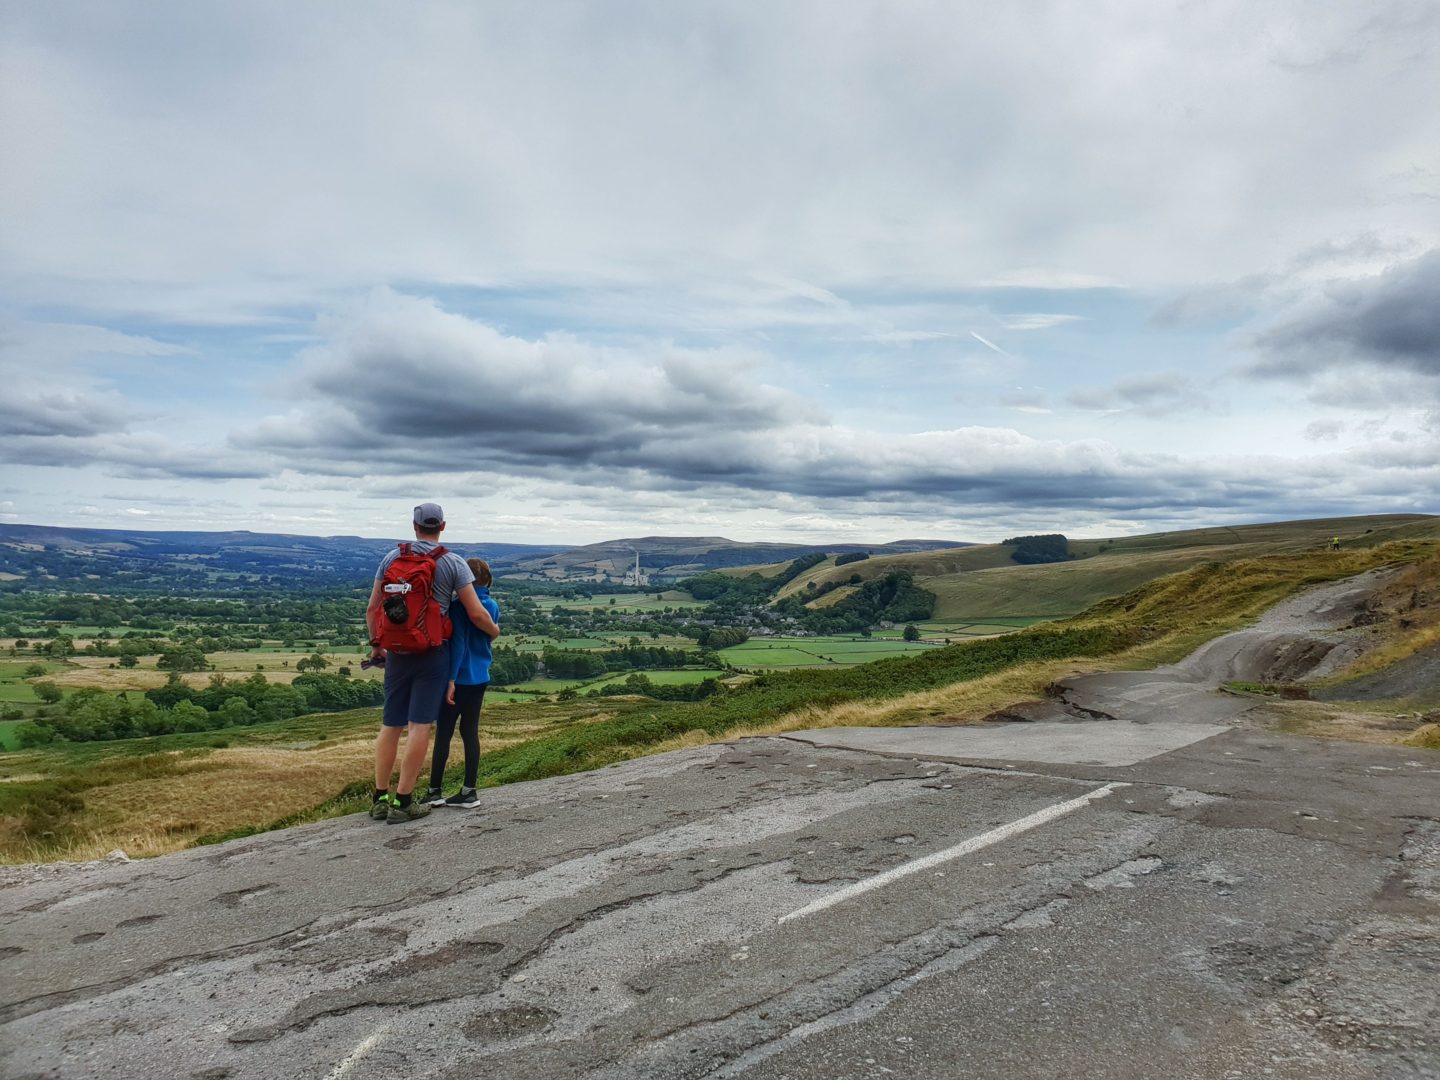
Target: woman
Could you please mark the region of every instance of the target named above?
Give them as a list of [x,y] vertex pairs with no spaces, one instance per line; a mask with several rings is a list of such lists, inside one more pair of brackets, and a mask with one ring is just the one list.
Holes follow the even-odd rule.
[[[463,610],[456,611],[458,600],[449,613],[455,630],[450,641],[450,678],[445,699],[437,720],[429,790],[424,801],[433,806],[475,807],[479,802],[476,788],[480,750],[478,730],[479,716],[490,677],[492,638],[474,625]],[[443,797],[441,785],[457,720],[465,754],[464,781],[460,791],[447,798]],[[475,576],[475,591],[485,609],[496,623],[498,637],[499,607],[488,591],[493,579],[490,568],[484,560],[472,558],[465,561]]]

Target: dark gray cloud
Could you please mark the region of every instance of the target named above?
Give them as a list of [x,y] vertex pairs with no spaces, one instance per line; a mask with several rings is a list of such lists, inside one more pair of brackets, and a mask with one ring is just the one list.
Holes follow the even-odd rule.
[[136,479],[162,480],[168,478],[214,480],[264,477],[275,471],[275,463],[256,454],[242,454],[226,449],[180,444],[155,434],[123,432],[88,436],[55,435],[0,435],[0,461],[12,464],[70,469],[97,465],[112,475]]
[[1395,266],[1376,276],[1330,285],[1322,294],[1300,302],[1276,324],[1253,333],[1252,343],[1262,356],[1251,369],[1255,374],[1273,377],[1306,377],[1318,371],[1358,362],[1430,376],[1440,375],[1440,248]]
[[122,431],[135,414],[135,410],[119,394],[112,392],[87,392],[65,388],[17,387],[11,384],[4,399],[0,399],[0,439],[15,436],[87,436]]
[[[565,337],[530,341],[511,337],[422,301],[385,292],[348,318],[328,326],[329,344],[312,352],[292,396],[309,404],[233,435],[232,444],[243,452],[274,456],[300,473],[376,477],[463,474],[478,482],[563,484],[611,500],[643,492],[770,500],[862,501],[891,513],[1026,506],[1087,513],[1251,507],[1267,515],[1297,499],[1313,511],[1313,492],[1357,489],[1341,457],[1277,466],[1274,460],[1189,461],[1164,454],[1126,453],[1101,440],[1044,440],[1004,428],[974,426],[913,434],[858,430],[826,422],[802,398],[752,382],[736,354],[650,347],[627,353]],[[1174,373],[1126,382],[1096,394],[1089,405],[1158,412],[1203,404],[1203,397],[1186,376]]]

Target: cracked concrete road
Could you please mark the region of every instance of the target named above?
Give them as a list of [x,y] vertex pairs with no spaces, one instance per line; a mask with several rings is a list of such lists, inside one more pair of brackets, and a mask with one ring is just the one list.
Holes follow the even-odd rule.
[[[1369,1078],[1440,1077],[1440,754],[1267,735],[1186,711],[1151,687],[1131,698],[1107,680],[1105,718],[937,729],[836,729],[680,751],[586,774],[485,792],[481,807],[392,828],[359,815],[144,862],[8,869],[0,880],[0,1076],[266,1078],[470,1077],[741,1078],[984,1077]],[[1031,731],[1093,736],[1046,758]],[[1204,676],[1182,664],[1171,672],[1191,693],[1209,694]]]

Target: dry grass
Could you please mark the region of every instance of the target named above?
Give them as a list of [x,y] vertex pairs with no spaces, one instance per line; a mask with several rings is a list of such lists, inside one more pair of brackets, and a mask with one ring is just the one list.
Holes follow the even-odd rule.
[[[198,839],[285,818],[303,808],[320,806],[353,781],[368,777],[373,765],[374,734],[368,730],[320,740],[217,749],[199,756],[176,755],[177,771],[163,780],[145,779],[109,785],[86,792],[82,829],[59,843],[37,844],[22,837],[17,818],[0,817],[0,863],[92,860],[118,847],[133,857],[153,856],[187,848]],[[482,748],[489,753],[553,731],[556,719],[544,716],[517,721],[498,720],[481,726]],[[614,712],[600,712],[571,722],[594,723],[614,718]],[[458,764],[461,754],[458,739],[452,747],[451,764]],[[5,779],[44,780],[42,773]]]
[[1418,729],[1402,741],[1403,745],[1440,751],[1440,723],[1429,723]]
[[1440,732],[1440,725],[1422,723],[1400,703],[1392,702],[1335,703],[1307,701],[1276,701],[1259,706],[1252,716],[1262,727],[1283,733],[1379,745],[1398,745],[1440,749],[1440,741],[1433,732]]
[[335,791],[367,773],[373,761],[374,737],[353,737],[303,748],[253,747],[223,749],[186,760],[176,775],[160,781],[145,779],[93,789],[86,797],[85,828],[58,846],[46,846],[42,852],[23,842],[5,843],[6,826],[0,822],[0,862],[96,860],[117,847],[133,857],[158,855],[188,847],[198,838],[256,824],[257,807],[265,819],[278,819],[298,807],[317,805],[334,795]]
[[[74,656],[67,662],[71,666],[42,677],[68,689],[99,689],[108,692],[139,692],[164,686],[170,673],[155,669],[156,657],[145,658],[136,668],[117,667],[113,657]],[[217,672],[232,680],[240,679],[256,672],[256,664],[263,664],[264,670],[260,672],[270,683],[289,684],[299,673],[295,668],[295,663],[311,654],[307,652],[290,653],[215,653],[209,658],[216,670],[181,674],[180,681],[195,689],[203,689]],[[343,663],[350,664],[355,679],[376,679],[384,677],[381,671],[361,671],[355,657],[330,654],[331,667],[325,670],[332,672]]]

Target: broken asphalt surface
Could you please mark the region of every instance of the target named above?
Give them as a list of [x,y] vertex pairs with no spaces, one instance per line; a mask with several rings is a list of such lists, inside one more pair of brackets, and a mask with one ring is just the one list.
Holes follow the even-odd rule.
[[819,730],[675,752],[585,774],[487,791],[476,811],[438,811],[419,823],[391,827],[358,815],[137,863],[13,868],[0,877],[0,1076],[19,1077],[435,1077],[767,1078],[978,1077],[1375,1078],[1440,1076],[1440,754],[1276,736],[1243,726],[1244,700],[1215,693],[1217,682],[1282,665],[1334,665],[1345,613],[1374,583],[1369,577],[1307,594],[1168,670],[1078,677],[1058,688],[1055,712],[1012,723],[940,728]]

